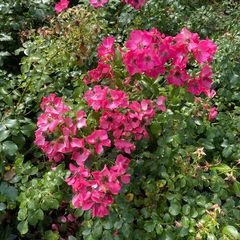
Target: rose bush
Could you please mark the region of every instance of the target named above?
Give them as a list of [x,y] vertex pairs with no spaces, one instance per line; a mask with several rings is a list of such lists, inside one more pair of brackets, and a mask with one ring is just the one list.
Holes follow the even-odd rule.
[[[29,39],[24,45],[24,53],[28,55],[22,59],[22,74],[18,77],[3,75],[4,83],[1,91],[2,131],[1,151],[3,158],[1,162],[3,180],[0,185],[0,220],[5,229],[1,229],[1,239],[15,238],[44,239],[239,239],[239,165],[240,150],[237,143],[239,139],[238,88],[238,57],[236,49],[239,43],[235,14],[237,10],[234,5],[215,3],[198,3],[189,5],[184,1],[146,1],[139,12],[121,1],[111,1],[94,12],[88,1],[72,8],[76,1],[69,1],[69,9],[65,8],[67,1],[60,1],[62,10],[59,16],[51,21],[50,26],[31,31]],[[216,18],[220,20],[214,29],[209,22]],[[42,150],[33,145],[35,130],[35,142]],[[224,12],[229,7],[233,12]],[[230,26],[226,34],[225,27]],[[233,24],[228,24],[234,18]]]

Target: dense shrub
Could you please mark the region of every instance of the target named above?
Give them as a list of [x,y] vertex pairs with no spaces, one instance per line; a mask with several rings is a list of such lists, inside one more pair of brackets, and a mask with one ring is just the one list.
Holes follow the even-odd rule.
[[0,10],[0,66],[5,69],[11,72],[16,73],[20,72],[18,67],[21,57],[15,51],[21,46],[21,42],[25,37],[25,33],[29,30],[38,27],[43,25],[41,24],[47,23],[49,19],[53,13],[53,2],[55,1],[49,0],[44,1],[42,0],[13,0],[9,0],[1,3]]
[[[0,131],[0,161],[1,173],[0,194],[0,239],[7,239],[240,239],[239,221],[240,217],[239,203],[240,189],[239,170],[240,148],[239,80],[240,70],[238,49],[240,44],[239,27],[239,3],[235,1],[176,1],[166,0],[160,1],[150,0],[138,11],[120,1],[111,0],[103,7],[94,11],[87,1],[81,1],[80,5],[63,11],[59,16],[48,21],[48,26],[42,26],[45,15],[54,11],[48,7],[51,2],[41,5],[39,14],[39,5],[32,3],[37,15],[31,14],[31,7],[19,12],[8,12],[18,18],[20,14],[30,28],[39,27],[25,32],[25,42],[18,52],[25,55],[21,61],[21,72],[18,76],[1,70],[0,103],[1,118]],[[71,160],[71,153],[67,152],[64,162],[59,163],[49,162],[47,157],[34,145],[34,133],[40,112],[40,104],[43,97],[53,93],[63,97],[64,103],[72,109],[68,116],[73,119],[76,112],[82,108],[87,114],[88,130],[81,130],[88,137],[97,126],[101,113],[89,110],[83,97],[86,91],[93,88],[95,84],[107,85],[127,92],[131,100],[156,99],[160,95],[166,96],[166,112],[156,114],[147,128],[149,138],[134,142],[137,151],[122,154],[131,160],[128,172],[131,176],[130,183],[122,186],[120,194],[114,197],[114,202],[109,209],[109,215],[102,218],[92,218],[91,211],[83,211],[75,208],[71,201],[73,194],[65,180],[70,178],[69,164]],[[186,89],[167,84],[167,73],[154,80],[141,73],[133,74],[131,81],[126,87],[123,83],[128,74],[121,58],[121,51],[116,46],[123,46],[133,29],[149,30],[155,27],[163,34],[175,36],[184,26],[199,34],[201,39],[210,38],[219,46],[212,63],[213,73],[213,87],[218,94],[212,99],[204,97],[195,99]],[[97,72],[90,74],[91,70],[98,69],[97,49],[103,38],[110,35],[116,37],[114,61],[110,64],[114,74],[111,83],[109,75],[102,76],[97,83],[91,82],[90,76],[96,76]],[[91,171],[100,171],[105,162],[109,168],[113,166],[118,152],[113,147],[107,148],[103,155],[93,154],[90,161]],[[11,52],[20,47],[19,42],[12,45],[1,45],[3,50]],[[186,69],[191,74],[197,73],[198,66],[197,62],[191,62]],[[216,118],[208,118],[210,106],[216,106],[219,112]],[[8,25],[1,23],[5,32],[13,28],[12,21],[5,21]],[[9,7],[26,6],[21,1],[15,5],[9,3]],[[52,141],[58,135],[54,135],[46,141]],[[23,28],[14,28],[14,34]],[[72,7],[78,1],[71,1]],[[34,21],[41,15],[41,21]]]

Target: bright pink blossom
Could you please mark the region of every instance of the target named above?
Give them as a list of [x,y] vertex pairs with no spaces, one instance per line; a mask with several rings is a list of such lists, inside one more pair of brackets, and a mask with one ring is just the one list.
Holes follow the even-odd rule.
[[157,103],[158,108],[163,112],[166,112],[166,108],[165,104],[164,104],[167,98],[164,96],[159,96],[156,103]]
[[[188,30],[187,28],[183,28],[180,33],[175,36],[174,40],[175,40],[177,45],[183,45],[187,46],[189,51],[191,51],[191,44],[198,44],[199,40],[199,37],[197,33],[193,33]],[[190,43],[190,47],[189,45]]]
[[114,111],[116,112],[103,112],[103,113],[99,120],[99,126],[100,128],[108,131],[112,131],[118,128],[121,124],[124,119],[124,115],[119,113],[120,112]]
[[148,50],[150,49],[143,49],[141,52],[140,50],[137,59],[137,64],[141,70],[141,72],[149,71],[153,69],[154,67],[159,65],[159,58],[155,52],[151,51]]
[[114,50],[114,46],[115,38],[113,37],[108,37],[104,39],[102,43],[98,48],[98,56],[99,58],[104,57],[104,59],[108,58],[109,54],[111,56],[113,56],[115,51]]
[[181,69],[178,67],[171,69],[168,76],[167,77],[168,83],[171,84],[178,86],[184,86],[186,81],[190,79],[190,77],[186,70],[182,69]]
[[107,104],[105,105],[105,109],[112,110],[118,108],[126,108],[128,105],[128,95],[122,91],[120,90],[110,90],[110,96],[108,98]]
[[133,52],[131,51],[127,53],[122,53],[123,59],[123,61],[127,69],[128,73],[132,76],[137,73],[141,73],[141,69],[140,68],[137,64],[137,58],[138,56]]
[[186,68],[188,60],[188,49],[187,51],[186,47],[182,46],[174,46],[174,51],[172,65],[181,69]]
[[216,107],[212,107],[210,110],[208,117],[209,122],[210,121],[214,119],[215,119],[218,114],[217,108]]
[[90,151],[86,148],[85,147],[84,140],[82,139],[76,138],[72,138],[70,144],[72,152],[73,151],[72,155],[72,159],[76,161],[79,164],[85,161],[86,161],[90,154]]
[[89,0],[90,4],[95,8],[99,8],[104,6],[108,1],[109,0]]
[[94,132],[90,135],[86,137],[86,139],[87,143],[91,144],[95,146],[95,149],[97,154],[101,154],[103,151],[103,146],[111,147],[111,142],[108,137],[107,131],[105,130],[94,130]]
[[105,193],[109,191],[114,195],[118,195],[121,188],[122,187],[120,183],[117,179],[117,176],[115,172],[113,171],[109,171],[106,165],[104,165],[104,167],[102,171],[92,172],[92,176],[94,177],[95,184],[99,185],[98,186],[99,191],[105,192]]
[[87,126],[86,119],[86,114],[83,110],[79,110],[76,115],[77,124],[77,128],[79,128],[79,129]]
[[125,0],[126,3],[130,5],[137,10],[138,10],[144,5],[145,1],[146,0]]
[[[93,82],[91,83],[97,82],[103,79],[104,78],[111,78],[112,76],[111,70],[111,66],[108,64],[101,62],[99,62],[97,68],[94,69],[89,71],[88,74],[90,78],[88,81]],[[87,81],[86,83],[88,83]]]
[[199,79],[192,79],[194,80],[190,80],[188,83],[188,92],[190,92],[197,96],[201,94],[203,91],[204,90]]
[[85,93],[84,98],[88,103],[88,106],[93,108],[96,112],[97,111],[101,108],[104,108],[107,103],[107,101],[108,87],[102,87],[98,85],[94,86],[93,90],[89,90]]
[[198,44],[194,44],[192,47],[192,49],[194,56],[199,63],[202,64],[206,62],[206,61],[211,62],[212,62],[212,55],[216,53],[217,47],[215,43],[214,45],[214,42],[208,39],[204,40],[201,40]]
[[116,148],[116,149],[124,151],[126,153],[131,154],[131,151],[134,151],[136,149],[135,145],[124,139],[115,139],[114,144]]
[[144,136],[144,138],[148,138],[149,137],[148,133],[145,128],[141,127],[139,127],[135,128],[134,130],[132,130],[133,135],[134,133],[134,140],[138,141],[139,140],[143,138]]
[[150,34],[146,31],[136,30],[132,30],[130,34],[130,37],[126,42],[125,46],[130,50],[137,50],[145,48],[149,46],[150,46],[151,42],[152,42],[152,38],[151,34]]
[[41,109],[47,113],[59,115],[59,114],[63,114],[70,111],[70,108],[64,104],[61,97],[56,97],[56,94],[51,94],[47,97],[43,97],[42,99],[41,106],[40,104]]
[[60,13],[61,12],[65,9],[68,8],[69,2],[68,0],[61,0],[60,2],[55,5],[55,9],[56,13]]

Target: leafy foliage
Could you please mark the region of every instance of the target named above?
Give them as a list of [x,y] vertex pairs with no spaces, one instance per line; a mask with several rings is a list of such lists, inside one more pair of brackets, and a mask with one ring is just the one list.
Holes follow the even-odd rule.
[[[116,0],[109,1],[105,8],[95,11],[83,1],[77,6],[62,12],[59,16],[48,19],[49,14],[53,14],[53,1],[18,1],[3,2],[0,7],[0,65],[6,70],[0,70],[0,223],[0,239],[147,239],[214,239],[227,240],[240,239],[240,211],[239,207],[240,187],[239,167],[240,151],[240,107],[239,82],[240,70],[239,57],[240,37],[238,1],[168,0],[148,0],[139,12]],[[82,209],[76,209],[70,204],[71,194],[64,180],[69,174],[64,163],[56,167],[50,165],[46,158],[34,145],[34,134],[41,98],[52,92],[63,95],[71,106],[82,107],[83,101],[82,96],[86,89],[82,81],[88,71],[96,66],[97,46],[104,36],[111,35],[116,36],[117,42],[123,44],[132,29],[151,29],[153,26],[166,35],[176,35],[182,27],[186,27],[204,37],[208,37],[218,44],[218,50],[213,60],[214,83],[213,87],[217,92],[214,102],[218,109],[219,113],[215,121],[209,123],[206,111],[200,109],[203,103],[196,103],[189,94],[172,87],[166,88],[142,78],[141,86],[143,90],[137,97],[163,93],[168,97],[167,107],[168,111],[155,118],[148,130],[150,134],[150,141],[143,140],[138,143],[130,165],[132,178],[130,184],[124,186],[111,207],[109,216],[102,219],[91,219],[91,212],[83,213]],[[14,67],[22,56],[20,74],[16,77],[19,68]],[[95,126],[97,116],[88,119]],[[124,72],[119,72],[118,78],[124,77]],[[72,5],[79,1],[72,1]]]
[[15,51],[21,46],[21,38],[24,37],[24,32],[21,31],[26,31],[29,29],[38,27],[47,22],[47,18],[53,13],[52,6],[53,1],[49,0],[29,0],[25,1],[21,0],[10,0],[1,3],[0,10],[0,66],[6,69],[15,73],[19,71],[18,66],[20,58],[15,55]]

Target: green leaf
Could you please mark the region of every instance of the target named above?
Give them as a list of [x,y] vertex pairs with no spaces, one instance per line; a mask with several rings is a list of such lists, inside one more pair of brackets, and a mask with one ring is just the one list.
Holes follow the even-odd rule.
[[234,182],[233,187],[234,193],[238,196],[240,196],[240,183],[238,182]]
[[7,119],[5,122],[5,126],[8,128],[15,128],[17,124],[17,120],[15,119]]
[[101,222],[99,222],[101,221],[97,222],[97,224],[95,224],[92,232],[93,237],[97,238],[101,237],[103,229],[102,226]]
[[104,221],[103,224],[104,229],[109,230],[113,228],[113,224],[112,224],[111,220],[107,220],[109,221]]
[[130,234],[130,225],[128,223],[124,223],[122,229],[121,228],[122,233],[124,236],[125,238],[126,236],[127,240]]
[[75,216],[77,217],[81,217],[83,214],[84,213],[82,209],[80,208],[78,209],[76,209],[74,213]]
[[225,148],[224,149],[222,153],[224,158],[228,158],[232,155],[233,151],[233,147],[231,146],[229,146]]
[[18,220],[23,221],[27,218],[27,209],[25,206],[24,208],[20,208],[19,212],[18,213]]
[[161,125],[158,123],[153,123],[152,125],[151,123],[150,129],[153,134],[158,135],[161,131]]
[[104,230],[103,234],[103,238],[101,239],[108,240],[112,240],[113,238],[113,237],[110,231],[108,230]]
[[229,238],[233,238],[235,240],[236,238],[236,240],[240,239],[240,234],[236,228],[230,225],[226,226],[225,226],[222,231],[223,234],[228,236]]
[[71,235],[71,236],[68,237],[68,240],[77,240],[77,238],[75,238],[75,237]]
[[163,226],[161,224],[157,224],[156,227],[156,232],[159,236],[160,235],[163,233]]
[[35,227],[38,222],[38,217],[34,211],[30,211],[32,212],[29,212],[27,220],[29,224]]
[[20,133],[21,134],[15,135],[17,136],[12,136],[12,141],[16,143],[20,149],[21,148],[24,146],[24,145],[26,141],[25,137]]
[[1,194],[6,196],[9,200],[14,201],[16,200],[18,193],[17,189],[15,187],[11,186],[5,182],[2,182],[0,186],[0,192]]
[[56,240],[60,239],[60,237],[58,233],[56,232],[54,232],[50,230],[48,231],[46,231],[43,238],[45,240]]
[[216,240],[218,239],[214,236],[216,235],[210,234],[207,236],[207,240]]
[[212,167],[209,169],[214,170],[216,170],[222,173],[226,173],[224,174],[231,172],[232,170],[228,165],[224,164],[220,164],[217,166]]
[[4,203],[0,202],[0,212],[5,210],[6,209],[6,205]]
[[82,235],[86,236],[90,234],[91,233],[91,229],[89,228],[87,228],[83,230]]
[[25,136],[30,137],[31,137],[34,132],[35,128],[35,125],[33,124],[28,124],[26,125],[25,125],[21,127],[21,131]]
[[122,226],[123,222],[121,220],[114,223],[114,228],[116,229],[120,229]]
[[57,209],[59,207],[59,203],[57,199],[51,198],[52,199],[47,199],[46,203],[45,203],[48,208],[53,209]]
[[10,156],[14,156],[16,153],[18,149],[18,147],[14,142],[10,141],[5,141],[2,145],[2,149],[4,153]]
[[181,207],[181,205],[179,203],[175,202],[176,203],[172,203],[169,208],[169,213],[174,216],[176,216],[180,213]]
[[152,221],[146,221],[144,225],[144,229],[148,232],[153,232],[153,231],[155,227],[156,223]]
[[26,234],[28,231],[28,222],[26,221],[22,221],[24,222],[20,222],[17,226],[17,228],[22,235]]
[[44,214],[42,210],[43,209],[38,209],[35,213],[37,219],[41,221],[42,220],[44,219]]
[[4,141],[9,135],[10,133],[10,131],[3,128],[1,128],[0,131],[0,142]]

